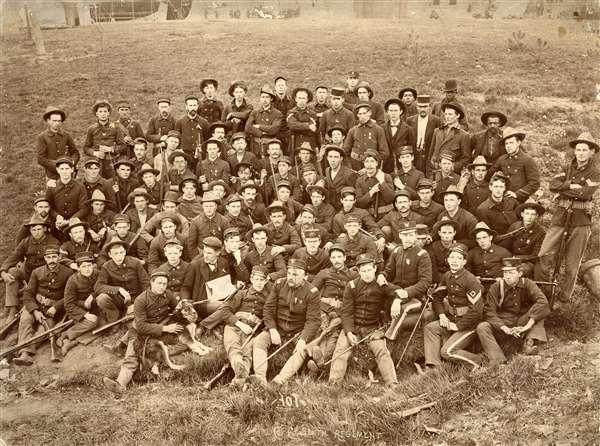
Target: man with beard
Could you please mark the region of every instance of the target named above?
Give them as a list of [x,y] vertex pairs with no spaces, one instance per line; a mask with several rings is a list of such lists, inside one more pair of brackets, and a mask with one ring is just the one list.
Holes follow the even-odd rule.
[[263,145],[268,138],[276,138],[283,124],[284,116],[278,109],[273,106],[273,102],[276,97],[270,86],[265,85],[261,88],[260,95],[260,103],[259,107],[251,112],[245,126],[245,133],[253,137],[252,144],[252,152],[261,159],[265,157],[264,149]]
[[389,155],[389,150],[384,131],[378,124],[371,119],[371,105],[367,102],[360,102],[355,107],[355,112],[358,119],[358,123],[348,131],[348,135],[344,143],[344,150],[350,157],[350,163],[352,168],[358,171],[363,167],[363,163],[365,152],[372,150],[379,153],[381,159],[386,160]]
[[245,82],[241,81],[233,81],[228,90],[229,95],[233,98],[231,102],[225,105],[221,118],[221,121],[225,122],[226,128],[229,134],[233,134],[244,131],[246,122],[253,108],[253,106],[247,102],[246,97],[248,88]]
[[20,306],[18,295],[19,288],[23,281],[28,281],[31,275],[33,270],[44,265],[44,255],[45,251],[48,246],[58,246],[60,242],[47,233],[49,223],[35,214],[24,226],[28,229],[30,235],[21,240],[17,245],[14,250],[5,260],[0,267],[0,275],[5,284],[5,306],[8,310],[8,316],[11,321],[15,316]]
[[[48,233],[58,240],[63,239],[63,234],[55,226],[54,218],[51,214],[50,204],[45,195],[37,195],[33,201],[33,209],[32,218],[35,217],[41,222],[46,224]],[[20,227],[15,239],[15,243],[18,244],[24,239],[30,235],[30,231],[27,223],[23,223]]]
[[434,185],[433,181],[427,178],[421,178],[417,184],[417,192],[419,199],[412,202],[411,205],[411,209],[424,217],[424,222],[428,227],[432,227],[437,220],[439,215],[444,209],[442,205],[433,200],[434,189]]
[[444,121],[444,125],[434,131],[432,142],[433,154],[432,152],[431,164],[434,169],[438,169],[440,161],[441,154],[445,152],[452,153],[454,160],[454,172],[459,173],[472,159],[469,134],[459,126],[459,120],[465,116],[465,112],[460,106],[453,103],[443,103],[442,108]]
[[351,71],[347,73],[346,82],[346,87],[343,93],[343,98],[344,102],[343,104],[345,108],[352,112],[355,105],[359,102],[356,93],[356,87],[359,82],[359,73],[356,71]]
[[116,197],[115,192],[112,187],[112,183],[110,179],[102,178],[100,174],[100,160],[95,157],[87,157],[84,162],[83,176],[77,180],[80,183],[85,187],[87,194],[87,200],[91,198],[94,191],[98,190],[103,193],[108,200],[107,205],[112,211],[116,210]]
[[38,135],[36,144],[37,148],[37,158],[38,164],[44,168],[47,179],[58,179],[58,175],[56,172],[56,159],[63,157],[70,157],[75,166],[79,162],[80,156],[79,152],[70,134],[62,130],[62,125],[66,118],[66,114],[62,109],[49,105],[43,115],[43,119],[46,123],[47,129]]
[[287,279],[280,279],[275,282],[263,307],[263,318],[265,326],[268,331],[264,331],[256,337],[253,343],[254,370],[256,374],[251,377],[260,384],[265,386],[268,365],[267,360],[268,349],[271,345],[278,346],[299,335],[293,353],[273,381],[277,385],[282,384],[292,377],[303,365],[308,356],[307,345],[315,336],[320,326],[319,295],[319,290],[306,281],[305,264],[302,260],[292,259],[288,262]]
[[328,165],[325,172],[325,188],[327,191],[327,198],[330,204],[337,210],[341,210],[341,191],[346,187],[354,187],[356,183],[357,175],[353,170],[348,167],[343,165],[345,155],[345,151],[340,147],[333,145],[327,145],[325,148],[325,155]]
[[323,114],[319,121],[319,131],[321,135],[321,141],[330,141],[331,136],[330,132],[333,127],[341,127],[345,134],[355,123],[355,118],[353,112],[344,107],[343,99],[344,93],[344,88],[332,88],[330,98],[331,108],[323,112]]
[[74,270],[77,271],[78,267],[76,260],[77,255],[82,252],[89,252],[96,256],[98,252],[98,244],[94,242],[87,233],[88,225],[87,223],[75,217],[70,219],[68,225],[64,231],[71,239],[62,244],[59,249],[60,255],[60,262]]
[[190,222],[186,244],[188,251],[193,258],[201,247],[201,241],[210,236],[222,239],[223,235],[223,231],[228,227],[227,219],[217,211],[218,204],[218,200],[212,192],[207,192],[201,197],[202,212],[193,219]]
[[[464,107],[457,101],[456,97],[458,88],[457,81],[453,79],[445,81],[444,89],[445,97],[439,102],[434,104],[432,108],[432,114],[442,118],[444,113],[444,104],[453,104],[459,107],[464,111]],[[469,129],[466,113],[464,113],[460,120],[460,127],[466,131],[470,130]]]
[[[37,268],[31,273],[31,277],[23,293],[23,310],[20,317],[18,330],[19,334],[17,343],[19,344],[52,327],[59,321],[64,313],[64,289],[68,279],[74,273],[70,268],[59,263],[59,251],[57,246],[46,246],[44,253],[45,265]],[[33,365],[31,355],[35,354],[36,344],[31,344],[21,350],[20,356],[12,361],[18,365]]]
[[[312,94],[306,87],[298,87],[292,91],[292,96],[295,101],[296,106],[290,109],[287,115],[286,121],[291,134],[294,138],[294,150],[296,150],[304,143],[308,142],[311,147],[318,147],[320,144],[318,129],[318,117],[312,109],[308,107],[308,103],[312,101]],[[298,160],[293,160],[295,164]]]
[[412,127],[415,140],[415,167],[422,172],[429,175],[431,171],[430,157],[432,152],[431,147],[434,131],[436,129],[442,125],[442,120],[438,117],[430,113],[430,96],[419,95],[416,102],[417,115],[408,117],[405,122]]
[[289,137],[289,130],[286,119],[295,104],[293,99],[287,94],[288,87],[287,86],[287,79],[282,76],[275,77],[274,84],[275,94],[273,100],[273,107],[281,112],[283,118],[281,124],[278,135],[277,136],[282,142],[283,147],[287,149]]
[[356,95],[358,99],[358,103],[368,103],[371,108],[371,117],[378,125],[383,127],[385,123],[385,114],[384,107],[379,103],[372,100],[374,93],[368,82],[364,81],[360,81],[357,85],[355,89]]
[[119,118],[117,122],[122,126],[124,135],[124,141],[129,148],[128,158],[132,156],[134,143],[137,138],[144,138],[145,136],[141,126],[138,121],[134,121],[131,117],[131,104],[127,101],[120,101],[117,105],[117,111]]
[[396,243],[400,243],[399,231],[405,222],[412,221],[416,223],[420,223],[424,221],[424,218],[419,214],[411,210],[411,201],[410,194],[405,190],[399,190],[401,191],[396,191],[393,204],[394,208],[395,209],[385,214],[377,223],[386,237],[386,240]]
[[496,172],[491,178],[489,184],[490,195],[484,202],[479,205],[474,214],[482,221],[486,223],[493,229],[502,235],[508,231],[508,227],[517,220],[515,210],[519,203],[516,199],[505,195],[508,180],[502,172]]
[[418,95],[417,90],[411,87],[405,87],[398,92],[398,98],[401,99],[404,104],[405,108],[405,112],[403,116],[404,122],[409,117],[417,115],[418,111],[417,109],[416,100]]
[[153,238],[150,244],[148,252],[148,270],[151,272],[158,268],[161,264],[168,260],[165,249],[167,244],[175,241],[182,246],[181,255],[186,260],[195,257],[198,251],[196,249],[193,253],[186,248],[186,238],[177,232],[179,222],[175,214],[165,212],[160,221],[160,234]]
[[503,113],[496,111],[489,111],[481,114],[481,122],[486,126],[485,130],[476,133],[471,136],[471,149],[473,157],[482,156],[493,164],[501,155],[506,154],[502,142],[502,127],[507,123],[507,118]]
[[264,203],[260,203],[256,201],[257,191],[258,191],[257,186],[252,182],[242,185],[239,191],[243,199],[242,208],[244,215],[248,216],[253,227],[257,224],[266,224],[265,207]]
[[200,102],[198,109],[198,114],[211,124],[216,121],[220,120],[222,114],[224,110],[223,103],[219,100],[216,99],[216,94],[218,87],[218,82],[214,79],[203,79],[200,83],[200,89],[204,95],[204,97]]
[[187,95],[185,101],[186,115],[175,122],[175,130],[180,133],[180,149],[184,151],[191,159],[194,158],[200,159],[200,153],[198,153],[198,149],[202,144],[204,140],[208,138],[209,127],[210,125],[206,119],[198,114],[199,100],[195,95]]
[[403,122],[405,111],[405,104],[398,99],[393,98],[386,101],[385,108],[389,119],[383,125],[384,130],[390,152],[390,156],[384,164],[384,170],[387,174],[398,170],[397,165],[397,160],[403,147],[409,146],[410,147],[414,146],[414,137],[412,128]]
[[[170,110],[171,102],[169,98],[161,97],[157,101],[158,115],[151,118],[149,121],[146,131],[146,139],[155,144],[153,154],[151,155],[156,156],[158,153],[158,148],[156,144],[167,141],[167,136],[171,131],[175,129],[176,122],[175,118],[171,115]],[[160,169],[155,163],[155,168]]]
[[490,193],[489,184],[486,180],[488,169],[491,165],[485,160],[487,159],[480,155],[474,158],[472,163],[468,165],[468,171],[463,171],[459,183],[462,185],[466,180],[466,183],[463,188],[463,199],[462,204],[465,209],[474,214],[477,208],[489,197]]
[[86,138],[83,149],[84,153],[89,156],[93,156],[101,160],[101,175],[105,178],[112,178],[115,174],[115,169],[112,163],[119,156],[129,156],[129,150],[127,145],[124,140],[124,130],[120,124],[110,121],[111,106],[109,102],[105,100],[99,100],[94,103],[93,109],[97,122],[88,127],[86,131]]

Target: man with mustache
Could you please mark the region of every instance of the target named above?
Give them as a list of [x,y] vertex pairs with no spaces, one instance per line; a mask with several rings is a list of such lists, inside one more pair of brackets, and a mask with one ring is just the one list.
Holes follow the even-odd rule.
[[[62,233],[56,228],[49,201],[45,195],[41,195],[34,198],[33,205],[33,213],[31,217],[36,217],[41,221],[47,224],[49,233],[56,239],[64,238]],[[26,223],[21,225],[15,240],[16,244],[20,243],[24,239],[30,235],[29,228]]]
[[[146,140],[155,144],[152,155],[156,156],[159,152],[157,144],[166,141],[168,133],[173,130],[175,130],[176,121],[170,112],[170,108],[171,102],[169,98],[165,97],[160,97],[157,101],[158,111],[158,115],[151,118],[149,121],[146,132]],[[154,168],[158,168],[156,164]]]
[[431,173],[431,166],[429,162],[431,151],[431,146],[434,130],[442,125],[442,120],[438,117],[430,113],[430,96],[424,95],[417,96],[416,105],[417,115],[406,117],[406,123],[413,128],[415,143],[415,155],[414,164],[416,169],[426,174]]
[[37,162],[44,168],[47,179],[58,179],[55,162],[58,158],[66,156],[70,157],[76,166],[80,158],[79,152],[70,134],[62,130],[62,125],[66,118],[66,113],[58,107],[48,106],[43,116],[43,120],[47,123],[47,130],[39,134],[37,138]]
[[481,122],[486,126],[485,130],[476,133],[471,136],[471,143],[472,157],[482,156],[492,164],[502,155],[506,153],[502,141],[503,133],[502,128],[507,122],[507,118],[503,113],[496,111],[487,111],[481,115]]
[[199,100],[195,95],[187,95],[185,101],[186,115],[180,119],[175,124],[175,128],[180,134],[180,149],[184,151],[191,158],[199,158],[200,154],[198,149],[204,141],[209,137],[208,133],[210,124],[207,120],[198,114]]

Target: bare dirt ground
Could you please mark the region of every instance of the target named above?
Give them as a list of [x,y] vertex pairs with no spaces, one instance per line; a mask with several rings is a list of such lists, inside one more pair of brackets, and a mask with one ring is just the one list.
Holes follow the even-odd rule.
[[[239,78],[250,82],[250,100],[255,104],[259,87],[281,73],[288,76],[291,85],[341,84],[348,69],[358,70],[374,87],[376,100],[385,101],[406,84],[438,97],[445,78],[457,78],[472,129],[480,129],[479,114],[490,107],[509,113],[509,125],[527,130],[527,148],[538,161],[546,183],[569,155],[565,144],[585,129],[600,137],[600,108],[596,99],[600,50],[598,37],[583,33],[581,24],[573,22],[512,20],[375,21],[293,20],[276,22],[223,20],[207,22],[116,24],[44,32],[48,57],[32,58],[32,48],[13,35],[0,40],[0,204],[0,250],[2,259],[13,247],[14,228],[29,216],[32,193],[43,188],[43,172],[35,163],[35,136],[44,129],[40,114],[47,104],[64,105],[68,115],[65,127],[82,146],[86,127],[94,122],[91,106],[97,98],[132,101],[135,115],[144,127],[154,110],[157,96],[171,95],[175,115],[182,115],[184,95],[198,91],[199,80],[206,76],[220,79],[222,100],[228,83]],[[42,347],[32,368],[8,367],[9,377],[0,381],[0,438],[10,444],[200,444],[204,445],[415,444],[461,445],[550,444],[600,445],[600,352],[597,305],[581,287],[577,289],[575,303],[552,316],[548,324],[552,339],[538,357],[517,356],[510,364],[473,376],[452,365],[429,377],[416,376],[411,363],[420,359],[419,338],[400,372],[402,385],[392,392],[368,381],[367,370],[373,366],[365,359],[354,363],[346,386],[332,389],[322,380],[315,384],[303,377],[276,392],[252,388],[242,392],[220,387],[207,395],[198,386],[215,374],[223,363],[223,351],[202,360],[185,355],[180,361],[191,365],[185,373],[139,382],[120,400],[103,390],[101,376],[117,374],[118,358],[102,350],[100,339],[89,346],[75,348],[61,364],[50,363],[48,345]],[[524,48],[510,51],[506,40],[517,30],[525,31]],[[400,418],[399,411],[432,401],[438,404],[412,417]],[[588,252],[593,258],[600,247],[596,228]],[[536,48],[537,37],[549,41],[546,51]],[[0,344],[2,350],[14,340],[14,335]],[[568,31],[559,38],[559,25]],[[542,200],[551,206],[549,192]]]

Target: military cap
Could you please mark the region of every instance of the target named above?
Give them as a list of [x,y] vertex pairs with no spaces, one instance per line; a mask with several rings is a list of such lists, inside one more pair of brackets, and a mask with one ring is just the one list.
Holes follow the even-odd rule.
[[179,225],[179,220],[176,215],[172,212],[168,212],[170,213],[165,213],[165,215],[161,216],[160,220],[160,224],[161,226],[163,222],[167,221],[173,223],[177,228]]
[[150,275],[151,280],[154,280],[155,278],[162,277],[169,278],[169,275],[167,271],[156,269]]
[[576,139],[569,142],[569,146],[574,149],[577,144],[582,143],[587,144],[590,149],[595,151],[596,153],[600,151],[600,146],[595,140],[590,132],[582,132]]
[[142,196],[146,198],[149,202],[152,198],[152,197],[144,187],[138,187],[128,194],[128,201],[132,202],[136,198],[134,197]]
[[346,252],[345,248],[342,244],[336,243],[334,244],[333,244],[329,247],[328,252],[330,254],[334,251],[339,251],[343,253],[345,256]]
[[321,237],[321,233],[319,229],[317,228],[312,228],[314,229],[310,229],[303,231],[303,233],[304,239],[315,238],[319,238]]
[[432,232],[433,234],[437,234],[440,228],[448,225],[453,227],[456,232],[458,231],[459,227],[459,223],[456,221],[446,216],[443,216],[440,220],[435,223],[432,228]]
[[218,82],[217,80],[208,78],[209,79],[202,79],[200,83],[200,90],[203,91],[206,86],[210,84],[213,84],[216,90],[217,88],[218,90]]
[[290,269],[299,269],[306,270],[306,262],[300,259],[291,258],[288,262],[287,268]]
[[271,145],[276,144],[280,146],[282,145],[282,141],[277,138],[272,138],[267,141],[267,147]]
[[420,178],[417,184],[417,190],[420,189],[433,189],[433,180],[432,180],[428,178]]
[[118,102],[117,103],[116,108],[119,109],[130,109],[132,108],[130,102],[126,100],[122,100]]
[[62,121],[66,121],[66,114],[63,110],[58,107],[50,105],[48,106],[47,106],[45,111],[43,115],[43,120],[45,121],[53,114],[60,114],[61,116]]
[[179,139],[181,138],[181,134],[179,131],[175,130],[170,130],[167,134],[167,138],[173,137]]
[[149,173],[149,172],[157,176],[160,174],[160,171],[154,168],[148,164],[144,163],[141,168],[137,176],[141,179],[145,173]]
[[279,189],[283,187],[288,188],[291,192],[292,188],[290,182],[286,180],[281,180],[276,183],[277,189]]
[[315,87],[315,91],[321,88],[328,90],[330,89],[325,85],[324,84],[320,84]]
[[210,138],[208,139],[202,143],[202,146],[203,150],[207,150],[206,149],[209,144],[215,144],[218,146],[219,150],[219,151],[223,151],[224,147],[222,141],[218,140],[220,139],[212,138]]
[[63,230],[67,235],[70,231],[70,230],[76,227],[80,226],[84,228],[86,231],[89,226],[88,223],[81,220],[77,217],[73,217],[68,220],[68,224],[66,228]]
[[335,124],[327,130],[327,134],[330,138],[332,135],[333,131],[337,130],[341,132],[344,136],[347,134],[347,129],[341,125],[337,124]]
[[245,189],[252,188],[256,190],[258,190],[258,189],[257,185],[253,182],[252,181],[248,181],[239,188],[239,192],[241,195]]
[[216,128],[221,128],[226,129],[227,127],[227,126],[224,122],[219,120],[220,121],[216,121],[210,124],[209,128],[209,132],[212,134]]
[[475,226],[471,232],[471,235],[474,239],[478,233],[483,231],[486,232],[492,236],[498,235],[497,234],[497,232],[489,227],[486,222],[480,221]]
[[330,95],[332,96],[343,97],[345,93],[345,89],[340,87],[333,87],[331,90]]
[[406,146],[402,146],[399,152],[399,156],[406,155],[413,155],[413,151],[412,146],[408,145],[404,145]]
[[425,237],[429,236],[429,228],[426,224],[420,223],[421,224],[416,224],[417,236],[418,237]]
[[350,194],[356,197],[356,190],[354,187],[350,186],[346,186],[341,189],[340,194],[340,195],[343,199],[345,196]]
[[315,149],[314,149],[309,141],[304,141],[300,146],[298,149],[299,150],[306,150],[314,154],[315,153]]
[[44,256],[56,254],[56,255],[60,254],[59,246],[55,245],[49,245],[45,248],[44,252]]
[[50,203],[50,202],[48,198],[45,194],[41,194],[41,195],[36,196],[33,201],[33,205],[34,205],[41,202],[45,202]]
[[521,212],[526,209],[534,209],[539,217],[545,213],[545,208],[538,202],[533,198],[531,197],[524,202],[520,204],[516,207],[514,212],[518,216],[520,216]]
[[129,166],[132,170],[135,169],[136,166],[130,160],[125,157],[120,157],[114,164],[114,168],[116,169],[122,165],[124,165]]
[[416,101],[417,105],[429,105],[431,101],[431,97],[428,95],[419,95],[418,97],[417,95]]
[[174,237],[172,238],[167,240],[164,245],[163,249],[170,245],[173,245],[181,248],[182,251],[183,249],[183,245],[181,241],[178,238]]
[[97,189],[93,191],[91,196],[89,200],[87,200],[88,203],[92,203],[95,201],[106,202],[110,201],[106,199],[106,197],[103,192],[98,189]]
[[363,161],[370,157],[375,159],[375,160],[379,161],[380,154],[376,151],[371,149],[369,149],[365,151],[363,155]]
[[302,166],[302,174],[309,172],[317,172],[316,167],[311,163],[303,165]]
[[467,259],[468,255],[468,249],[464,244],[460,243],[455,243],[449,247],[448,252],[449,254],[453,252],[456,252],[462,255],[464,259]]
[[354,89],[354,93],[358,96],[358,89],[363,88],[367,90],[369,98],[371,100],[374,95],[374,93],[369,83],[365,81],[360,81],[356,86]]
[[48,221],[47,220],[43,220],[41,217],[36,214],[34,214],[27,223],[24,224],[24,226],[29,227],[40,225],[49,227],[50,225]]
[[306,188],[307,192],[310,194],[312,194],[312,192],[317,192],[319,193],[324,197],[328,196],[327,195],[327,191],[323,186],[319,185],[308,185]]
[[247,168],[251,170],[251,172],[254,168],[254,166],[252,166],[252,164],[245,162],[239,162],[235,167],[234,171],[239,174],[240,169],[245,168]]
[[301,212],[308,212],[315,216],[316,216],[316,211],[315,207],[311,204],[307,204],[305,205],[304,205]]
[[247,136],[246,136],[245,132],[235,132],[231,137],[231,143],[238,139],[242,139],[247,140]]
[[312,93],[308,88],[304,87],[296,87],[292,92],[292,98],[295,99],[297,93],[301,91],[303,91],[307,93],[308,98],[308,102],[312,102],[313,98],[313,94]]
[[84,252],[79,252],[75,254],[75,261],[78,265],[79,264],[86,262],[94,263],[95,259],[93,253],[89,251],[82,251]]
[[268,216],[274,212],[282,211],[285,215],[287,212],[287,210],[283,203],[284,202],[282,202],[278,200],[274,200],[265,210]]
[[116,246],[122,246],[127,251],[129,248],[129,244],[125,241],[117,237],[114,237],[110,242],[105,245],[106,252],[110,252],[111,249]]
[[55,168],[56,166],[57,168],[62,164],[67,164],[74,168],[74,164],[72,159],[67,157],[60,157],[56,160],[55,164]]
[[225,194],[229,194],[229,186],[225,181],[221,179],[217,179],[210,182],[207,186],[209,191],[213,191],[214,187],[219,185],[223,187]]
[[83,163],[84,167],[95,164],[95,165],[100,166],[100,159],[94,156],[89,156],[85,158]]
[[292,166],[292,162],[290,158],[287,156],[282,156],[277,160],[277,164],[281,163],[282,162],[287,163],[290,167]]
[[175,150],[169,155],[168,160],[169,163],[172,164],[176,157],[183,157],[189,165],[190,164],[191,164],[187,154],[182,150]]
[[228,89],[228,92],[229,96],[233,97],[234,96],[234,92],[237,87],[243,88],[242,89],[246,92],[248,91],[248,87],[246,83],[240,80],[236,80],[231,83],[231,84]]
[[482,124],[487,125],[487,121],[489,117],[495,117],[499,118],[500,122],[500,127],[503,127],[507,122],[507,116],[502,113],[498,111],[487,111],[482,114],[480,119],[481,119]]
[[264,93],[270,95],[273,100],[276,99],[276,96],[271,86],[267,84],[264,84],[260,90],[260,94]]
[[482,166],[489,167],[492,165],[488,163],[484,156],[480,155],[478,155],[468,166],[469,168],[473,168],[478,166]]
[[440,159],[444,159],[454,162],[455,158],[454,153],[453,153],[449,151],[442,151],[440,154]]
[[204,247],[209,247],[213,249],[218,250],[222,248],[222,242],[216,237],[210,236],[205,238],[201,241]]
[[505,270],[503,271],[518,269],[521,267],[522,263],[522,259],[518,257],[508,257],[502,259],[502,265],[503,263],[502,270]]
[[128,215],[124,214],[116,214],[113,218],[112,222],[114,226],[115,225],[119,223],[125,223],[130,224],[130,219]]
[[255,275],[263,277],[265,279],[268,277],[267,270],[264,266],[260,265],[256,265],[252,267],[251,275]]
[[189,94],[185,96],[184,102],[187,102],[189,100],[194,100],[199,101],[199,99],[197,95],[193,94]]
[[347,215],[346,215],[344,223],[361,223],[361,218],[358,216],[354,214],[349,214]]
[[99,107],[107,107],[109,112],[111,112],[112,108],[111,104],[106,100],[96,100],[93,106],[93,112],[96,113]]
[[371,110],[371,105],[367,102],[360,102],[355,105],[353,110],[355,114],[357,113],[360,108],[366,108],[369,110]]
[[174,191],[167,191],[161,201],[167,201],[177,203],[178,201],[179,195]]
[[459,120],[460,119],[464,118],[465,114],[465,113],[461,106],[455,103],[442,103],[441,108],[442,112],[449,108],[453,109],[459,116]]
[[235,227],[229,227],[223,232],[223,236],[224,240],[228,239],[228,238],[241,235],[239,228]]
[[243,199],[239,194],[235,193],[228,196],[225,201],[226,204],[230,204],[235,202],[239,202],[243,201]]
[[395,201],[397,197],[402,197],[400,196],[407,197],[410,201],[411,199],[411,195],[409,191],[405,189],[400,189],[395,192],[394,201]]
[[458,85],[456,80],[454,79],[450,79],[445,82],[444,89],[445,92],[452,92],[457,90],[458,89]]
[[414,221],[402,221],[400,222],[399,223],[399,227],[398,231],[399,233],[412,231],[416,231],[416,222]]
[[157,104],[164,103],[171,104],[171,102],[170,98],[163,96],[164,97],[159,97],[157,100]]
[[221,201],[210,191],[205,191],[201,199],[201,203],[213,202],[218,204]]
[[403,97],[404,93],[408,92],[412,93],[415,99],[418,97],[417,90],[411,87],[406,87],[402,89],[401,89],[398,94],[398,98],[402,99],[401,98]]
[[400,114],[404,114],[406,111],[406,106],[400,99],[396,98],[391,98],[386,101],[384,105],[384,109],[387,111],[390,105],[395,104],[399,106],[402,113]]
[[522,141],[526,138],[526,133],[523,132],[518,130],[511,127],[506,127],[508,128],[504,129],[501,141],[505,141],[510,138],[515,137],[518,141]]
[[269,228],[265,226],[260,224],[256,224],[255,226],[248,231],[246,237],[251,239],[254,234],[258,232],[264,232],[267,236],[267,238],[269,238],[271,233],[270,232]]
[[447,190],[442,192],[442,196],[444,196],[448,194],[453,194],[458,196],[458,198],[462,198],[462,193],[458,188],[456,185],[451,185],[446,189]]
[[325,156],[326,156],[332,151],[338,152],[343,159],[346,155],[344,149],[335,145],[327,145],[325,148]]
[[347,73],[347,77],[352,78],[360,78],[359,73],[358,71],[352,70]]
[[376,262],[377,261],[367,254],[360,254],[357,258],[355,263],[356,267],[359,267],[366,264],[373,264],[373,266]]

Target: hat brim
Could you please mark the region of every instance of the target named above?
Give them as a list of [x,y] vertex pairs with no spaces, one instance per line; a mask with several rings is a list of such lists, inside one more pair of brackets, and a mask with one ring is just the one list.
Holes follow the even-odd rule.
[[311,191],[317,191],[323,195],[323,196],[327,196],[327,191],[324,187],[317,185],[310,185],[306,187],[306,189],[309,194],[313,192]]
[[98,202],[102,202],[107,203],[111,201],[112,200],[105,199],[107,198],[102,199],[96,198],[91,198],[87,200],[86,203],[90,203],[90,204],[96,201]]
[[203,91],[207,84],[213,84],[215,85],[215,89],[218,89],[218,81],[214,79],[203,79],[200,83],[200,90]]
[[417,90],[413,88],[408,87],[400,90],[397,97],[401,99],[405,92],[411,92],[416,100],[417,96],[418,96],[417,91]]
[[86,222],[81,221],[72,225],[67,226],[63,231],[66,235],[67,234],[71,231],[70,230],[76,227],[81,226],[85,228],[87,230],[88,227],[89,229],[89,224]]
[[326,148],[325,152],[325,156],[327,156],[328,153],[332,151],[334,151],[338,152],[341,156],[343,159],[346,155],[344,149],[340,147],[330,146]]
[[113,246],[123,246],[127,252],[128,248],[129,250],[129,244],[126,242],[122,240],[118,240],[116,241],[112,241],[105,245],[106,252],[109,253]]
[[442,104],[441,107],[442,112],[446,111],[445,110],[445,109],[450,108],[456,111],[459,115],[459,119],[463,119],[465,115],[465,114],[461,107],[451,103],[445,103],[447,104]]
[[499,118],[500,120],[500,127],[503,127],[507,122],[507,117],[503,113],[493,111],[495,112],[486,112],[481,115],[481,122],[485,125],[487,125],[487,119],[490,117],[494,116]]
[[277,98],[276,97],[275,93],[274,93],[267,91],[263,90],[265,89],[261,89],[259,94],[263,94],[264,93],[270,95],[273,100]]
[[456,195],[460,198],[462,198],[463,194],[462,192],[458,191],[445,191],[441,193],[441,196],[444,197],[445,195],[452,194]]
[[471,231],[471,237],[475,238],[477,233],[482,232],[486,232],[492,236],[493,237],[497,236],[498,235],[497,231],[494,230],[490,228],[476,228]]
[[[220,151],[222,152],[224,148],[223,144],[221,141],[214,139],[210,139],[205,141],[202,143],[202,149],[205,150],[208,144],[213,143],[218,145]],[[225,126],[220,126],[223,127]]]
[[51,109],[53,110],[46,111],[43,115],[43,120],[45,121],[53,114],[60,114],[63,122],[66,120],[66,114],[63,110],[57,109]]
[[235,82],[228,88],[228,92],[229,96],[234,97],[234,92],[237,87],[241,87],[247,94],[248,88],[244,83],[240,82]]
[[112,112],[112,107],[110,103],[106,102],[102,102],[94,104],[93,108],[93,112],[96,113],[98,108],[103,107],[107,107],[110,114],[111,110]]
[[395,98],[391,98],[386,101],[384,105],[384,108],[387,112],[389,105],[396,104],[400,107],[403,113],[406,111],[406,105],[399,99]]
[[136,166],[134,164],[127,160],[123,160],[125,161],[118,161],[114,163],[114,168],[116,169],[122,165],[126,165],[128,166],[133,170],[134,170]]
[[136,196],[143,196],[149,201],[151,200],[152,196],[148,193],[133,193],[133,192],[128,195],[128,201],[132,203]]
[[138,178],[140,178],[141,179],[144,174],[149,172],[152,173],[157,176],[160,174],[160,171],[156,169],[152,168],[150,169],[146,169],[140,170],[140,172],[138,174]]
[[270,206],[265,209],[265,214],[269,215],[269,216],[274,212],[282,211],[286,216],[287,214],[287,209],[283,206],[275,205],[277,206]]
[[41,225],[43,226],[50,227],[50,224],[47,222],[26,222],[28,223],[24,223],[23,226],[28,227],[36,226]]
[[596,153],[600,151],[600,145],[599,145],[595,142],[589,140],[581,139],[576,139],[569,142],[569,146],[574,149],[576,145],[580,143],[584,143],[588,145],[591,149],[595,151]]
[[437,234],[439,230],[442,226],[450,225],[454,228],[457,233],[459,228],[459,224],[457,221],[453,220],[440,220],[433,225],[431,232],[433,234]]
[[340,130],[345,137],[347,133],[347,131],[345,128],[341,127],[333,127],[329,129],[328,129],[326,133],[330,138],[332,136],[332,132],[335,130]]
[[546,210],[541,204],[537,203],[529,203],[525,202],[518,205],[515,209],[515,213],[518,217],[524,209],[535,209],[537,213],[538,217],[544,214]]
[[264,226],[259,226],[261,227],[257,227],[251,228],[246,234],[247,239],[251,239],[254,233],[259,232],[265,232],[267,235],[267,240],[270,240],[271,236],[271,232],[268,228]]
[[526,135],[525,133],[521,132],[516,132],[507,135],[503,135],[503,136],[501,139],[502,142],[504,142],[508,139],[512,137],[516,137],[518,140],[522,141],[525,139]]
[[374,259],[362,259],[364,260],[357,261],[354,265],[358,268],[363,265],[370,264],[376,265],[376,260]]

